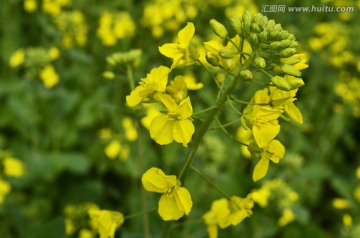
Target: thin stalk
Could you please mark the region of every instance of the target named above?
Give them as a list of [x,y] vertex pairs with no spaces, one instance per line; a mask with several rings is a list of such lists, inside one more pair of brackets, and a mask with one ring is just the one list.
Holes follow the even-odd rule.
[[211,181],[204,175],[198,170],[195,167],[191,166],[191,169],[195,172],[203,179],[214,188],[220,193],[227,198],[230,199],[230,196],[228,195],[219,188],[216,184]]
[[151,209],[150,209],[143,211],[131,214],[124,217],[125,221],[127,219],[131,219],[142,215],[145,214],[149,214],[147,213],[152,212],[157,210],[157,208],[153,208]]

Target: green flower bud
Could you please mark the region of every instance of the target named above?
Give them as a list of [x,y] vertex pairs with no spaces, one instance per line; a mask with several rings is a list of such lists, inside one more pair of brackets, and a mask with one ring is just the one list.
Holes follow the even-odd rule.
[[271,82],[277,87],[282,90],[288,91],[291,90],[291,86],[287,81],[287,80],[282,77],[278,76],[275,76],[271,78]]
[[256,46],[258,43],[258,39],[256,35],[257,34],[254,34],[252,33],[249,38],[249,42],[252,46]]
[[252,19],[250,12],[247,10],[245,10],[245,11],[242,18],[243,22],[249,22],[250,23]]
[[268,23],[268,19],[267,16],[262,16],[260,23],[260,25],[264,26]]
[[200,56],[200,54],[197,47],[193,44],[190,43],[189,48],[190,55],[193,60],[197,60]]
[[283,40],[288,39],[288,38],[290,35],[290,33],[286,31],[282,31],[281,33],[281,37]]
[[258,58],[255,58],[254,62],[255,66],[259,67],[260,68],[264,68],[266,67],[266,63],[265,59],[261,57],[256,57]]
[[294,48],[287,48],[285,49],[280,51],[279,55],[281,56],[279,57],[285,58],[289,57],[295,54],[296,53],[296,49]]
[[247,33],[245,34],[250,34],[251,30],[250,32],[251,23],[249,22],[243,22],[243,32]]
[[257,36],[259,41],[261,42],[265,42],[267,39],[268,33],[265,31],[260,32]]
[[217,67],[219,64],[219,60],[217,56],[212,53],[208,53],[207,55],[206,53],[206,59],[209,64],[215,67]]
[[295,48],[299,45],[297,41],[292,40],[291,44],[288,46],[291,48]]
[[294,67],[294,66],[286,64],[285,64],[281,66],[281,70],[285,73],[289,75],[298,77],[301,76],[301,72]]
[[241,77],[246,80],[252,79],[253,76],[250,70],[243,70],[245,71],[241,71],[240,74]]
[[215,34],[219,36],[220,38],[225,39],[227,37],[228,33],[225,27],[220,23],[214,19],[211,19],[210,22],[210,26]]
[[285,40],[281,40],[280,43],[282,48],[286,48],[289,47],[292,42],[292,41],[287,39]]
[[230,20],[230,24],[236,33],[239,34],[241,33],[241,23],[239,19],[237,18],[231,17]]
[[270,49],[275,49],[273,50],[281,48],[281,43],[277,41],[273,42],[271,42],[269,46],[270,46]]
[[225,58],[226,59],[230,59],[234,58],[237,52],[236,52],[232,50],[227,48],[222,48],[224,49],[221,49],[219,53],[221,57]]
[[298,78],[293,78],[289,80],[288,81],[289,85],[290,84],[292,90],[296,89],[305,85],[304,81],[302,80],[304,79]]
[[251,32],[253,32],[257,33],[261,32],[261,30],[258,24],[254,23],[252,23],[251,26]]
[[301,62],[301,58],[295,55],[287,58],[280,58],[280,63],[284,64],[293,65],[298,63]]

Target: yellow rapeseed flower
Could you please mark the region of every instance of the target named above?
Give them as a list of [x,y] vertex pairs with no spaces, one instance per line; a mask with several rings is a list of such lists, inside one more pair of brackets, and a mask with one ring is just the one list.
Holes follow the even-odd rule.
[[161,114],[153,119],[151,123],[149,128],[151,137],[160,145],[165,145],[175,141],[179,143],[182,143],[185,148],[190,141],[195,130],[194,126],[190,119],[193,112],[189,96],[183,100],[178,104],[176,102],[171,96],[161,93],[155,94],[155,99],[161,102],[165,106],[167,110],[166,114]]
[[6,181],[0,178],[0,203],[1,205],[4,201],[6,195],[11,191],[11,187],[10,183],[9,183]]
[[181,30],[179,31],[178,36],[178,42],[174,43],[167,43],[163,45],[159,48],[160,53],[167,57],[174,59],[172,64],[171,69],[178,67],[187,65],[191,64],[195,61],[194,60],[191,56],[189,49],[190,42],[193,37],[195,32],[195,28],[193,24],[194,23],[188,22],[186,26]]
[[285,208],[282,213],[282,215],[279,219],[278,221],[278,225],[281,227],[285,226],[291,222],[295,220],[295,216],[293,212],[290,208]]
[[15,177],[20,177],[24,175],[25,171],[24,164],[19,160],[15,158],[11,157],[5,157],[3,161],[4,171],[5,175]]
[[129,117],[125,117],[122,121],[122,125],[125,131],[125,138],[129,141],[134,141],[138,138],[137,131],[132,119]]
[[161,197],[158,204],[158,212],[162,219],[166,221],[171,220],[177,220],[185,215],[189,215],[192,207],[192,202],[191,197],[189,191],[185,188],[181,186],[180,182],[175,175],[166,175],[162,170],[158,168],[152,167],[145,172],[142,177],[142,183],[145,189],[150,192],[162,193]]
[[146,78],[142,79],[138,86],[129,94],[131,95],[126,96],[126,101],[128,105],[128,106],[133,107],[139,104],[140,102],[153,100],[153,98],[156,92],[165,92],[167,83],[168,81],[168,75],[170,71],[170,69],[164,66],[159,66],[159,67],[152,69],[150,73],[149,74],[148,73]]
[[25,0],[23,4],[24,10],[27,12],[31,13],[35,11],[36,11],[37,7],[37,1],[35,0]]
[[117,212],[108,210],[102,210],[92,209],[88,211],[92,224],[94,224],[100,235],[100,238],[114,238],[115,233],[116,229],[122,225],[124,221],[124,217],[122,213]]
[[45,87],[47,88],[51,88],[55,86],[59,81],[59,77],[54,68],[52,65],[47,65],[39,72],[39,76],[40,78],[43,82]]
[[10,58],[9,63],[12,68],[15,68],[19,66],[24,63],[25,57],[25,53],[23,49],[18,49],[18,50],[14,52]]

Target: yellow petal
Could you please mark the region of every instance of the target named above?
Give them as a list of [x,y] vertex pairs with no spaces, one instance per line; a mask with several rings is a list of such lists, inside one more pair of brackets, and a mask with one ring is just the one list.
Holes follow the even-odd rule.
[[187,147],[187,145],[190,141],[195,130],[193,123],[189,120],[187,119],[185,120],[176,121],[174,122],[173,133],[173,137],[176,142],[181,143],[182,143],[184,147]]
[[272,140],[267,147],[266,150],[270,155],[269,159],[275,163],[279,163],[280,159],[282,159],[284,156],[285,152],[285,148],[281,143],[280,141],[276,140]]
[[162,103],[166,107],[169,112],[175,112],[178,106],[176,102],[170,95],[162,93],[157,93],[154,97],[154,98]]
[[177,204],[179,208],[179,209],[184,211],[186,215],[189,215],[190,212],[192,207],[192,201],[191,196],[189,192],[186,188],[180,187],[176,187],[173,192]]
[[176,54],[180,53],[179,52],[179,48],[178,46],[179,44],[177,43],[167,43],[159,47],[159,50],[161,54],[169,58],[174,58]]
[[276,137],[280,130],[280,125],[269,123],[265,126],[253,126],[253,132],[254,138],[259,147],[259,148],[263,148],[267,146],[270,142],[271,141]]
[[174,120],[169,118],[167,115],[161,114],[153,119],[150,124],[150,128],[149,129],[151,138],[155,140],[158,144],[163,145],[170,144],[173,140],[173,136]]
[[300,124],[304,123],[303,122],[303,120],[302,115],[300,111],[295,105],[293,102],[289,101],[289,102],[285,104],[284,109],[287,114],[294,120]]
[[195,32],[195,28],[193,23],[189,22],[188,22],[186,26],[183,29],[179,31],[178,35],[179,41],[180,42],[182,46],[186,46],[187,47],[189,45],[192,38]]
[[191,116],[193,113],[192,105],[191,104],[189,96],[182,101],[180,103],[177,109],[177,114],[181,115],[181,118],[184,119],[185,119]]
[[89,213],[91,219],[94,223],[97,228],[100,235],[100,238],[113,238],[115,233],[115,231],[118,227],[122,225],[124,221],[124,217],[122,213],[106,210],[90,210]]
[[262,178],[266,175],[268,169],[269,163],[269,159],[266,158],[266,156],[262,156],[261,160],[257,163],[254,169],[253,176],[253,178],[254,182],[255,182]]
[[140,94],[144,89],[145,88],[141,85],[140,85],[134,89],[130,94],[131,95],[126,96],[126,100],[127,104],[129,107],[133,107],[139,104],[143,99],[143,98]]
[[159,201],[158,213],[162,218],[165,221],[173,220],[177,220],[181,218],[184,214],[184,210],[180,210],[174,197],[173,194],[166,194],[162,195]]
[[145,81],[150,85],[152,90],[155,91],[160,92],[164,92],[166,89],[167,84],[168,80],[168,75],[170,71],[170,70],[168,67],[164,66],[160,66],[156,68],[153,68],[144,80]]
[[144,189],[151,192],[164,193],[166,192],[166,190],[172,187],[176,186],[177,182],[176,176],[172,175],[165,175],[165,174],[162,170],[158,168],[152,167],[145,172],[142,177],[142,183],[144,187]]

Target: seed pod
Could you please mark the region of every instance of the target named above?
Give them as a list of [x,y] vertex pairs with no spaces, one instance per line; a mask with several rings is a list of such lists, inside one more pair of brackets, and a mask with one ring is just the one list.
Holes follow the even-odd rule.
[[230,20],[230,24],[236,33],[239,34],[241,33],[241,23],[239,19],[234,17],[231,17]]
[[225,27],[220,23],[214,19],[211,19],[210,22],[210,26],[215,34],[219,36],[220,38],[225,39],[227,37],[228,33]]
[[286,64],[285,64],[281,66],[281,70],[285,73],[289,75],[299,77],[301,76],[301,72],[294,67],[294,66]]
[[291,86],[287,81],[287,80],[282,77],[279,76],[275,76],[271,78],[271,82],[277,87],[282,90],[287,91],[291,90]]

